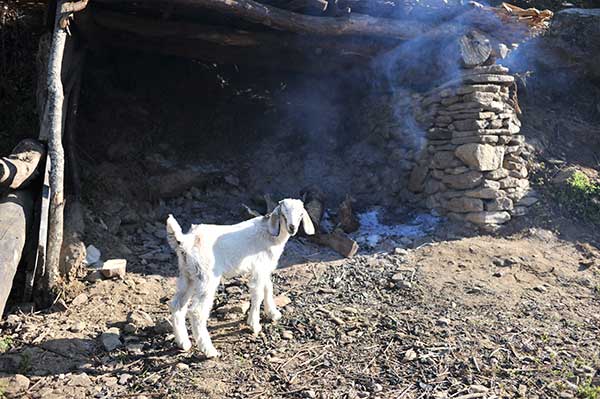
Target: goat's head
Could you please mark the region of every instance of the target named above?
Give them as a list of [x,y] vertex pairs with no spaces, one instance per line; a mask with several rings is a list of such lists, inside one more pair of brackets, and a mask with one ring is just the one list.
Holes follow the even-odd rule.
[[282,224],[291,237],[298,232],[301,222],[307,235],[312,235],[315,233],[315,229],[302,201],[297,199],[283,199],[271,213],[269,216],[269,232],[274,236],[279,236],[281,227]]

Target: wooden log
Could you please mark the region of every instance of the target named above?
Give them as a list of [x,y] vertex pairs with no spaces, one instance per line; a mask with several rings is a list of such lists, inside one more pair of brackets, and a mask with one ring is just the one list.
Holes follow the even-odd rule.
[[353,257],[357,252],[359,248],[358,244],[344,233],[344,231],[337,227],[332,233],[322,234],[317,234],[311,237],[311,241],[323,245],[330,247],[338,253],[347,258]]
[[[354,13],[340,17],[321,17],[301,14],[262,4],[252,0],[169,0],[168,3],[181,7],[206,9],[238,18],[250,22],[267,26],[274,29],[304,34],[314,34],[328,36],[361,36],[359,35],[386,37],[405,40],[411,39],[429,32],[432,27],[427,24],[412,20],[398,20],[387,18],[378,18]],[[454,30],[456,26],[443,26],[435,29],[445,31]],[[118,1],[110,0],[101,0],[97,3],[113,3],[117,2],[126,3],[131,0]],[[165,3],[165,0],[151,0],[155,3]]]
[[20,190],[9,193],[0,200],[0,318],[3,313],[12,285],[15,274],[21,258],[22,253],[26,240],[27,233],[31,222],[33,210],[33,196],[30,190]]
[[32,139],[25,139],[18,143],[12,151],[11,155],[0,158],[0,185],[14,190],[26,187],[38,174],[38,166],[46,151],[45,146],[41,143]]
[[492,46],[490,40],[482,33],[476,30],[473,30],[460,37],[459,42],[459,46],[462,63],[469,68],[482,65],[489,59],[492,52]]
[[343,231],[347,233],[351,233],[357,231],[360,225],[358,220],[353,212],[352,205],[354,199],[348,195],[343,202],[339,205],[337,216],[339,225]]

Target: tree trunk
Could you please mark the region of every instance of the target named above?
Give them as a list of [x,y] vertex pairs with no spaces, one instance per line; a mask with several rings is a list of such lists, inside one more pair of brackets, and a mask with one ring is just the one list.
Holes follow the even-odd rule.
[[29,139],[25,139],[18,143],[9,156],[0,158],[0,185],[14,190],[23,188],[33,180],[37,176],[38,166],[46,151],[44,145],[35,140]]
[[28,229],[31,219],[33,204],[33,197],[31,192],[21,190],[12,192],[8,194],[0,200],[0,318],[3,313],[7,300],[10,293],[14,277],[19,264],[26,239]]
[[64,96],[61,76],[62,62],[67,36],[67,32],[61,26],[63,0],[57,2],[57,6],[54,29],[48,62],[48,72],[47,77],[48,95],[46,109],[48,125],[48,152],[51,163],[49,178],[50,182],[50,195],[48,234],[48,242],[46,258],[46,282],[49,296],[55,294],[60,281],[59,265],[63,234],[64,186],[64,150],[62,144],[63,120],[63,104]]

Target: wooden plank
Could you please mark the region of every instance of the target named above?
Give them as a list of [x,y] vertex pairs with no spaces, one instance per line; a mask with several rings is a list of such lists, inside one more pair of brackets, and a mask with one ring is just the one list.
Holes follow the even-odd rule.
[[48,222],[50,198],[50,188],[49,177],[51,165],[50,157],[46,157],[46,161],[41,199],[40,220],[38,236],[38,243],[35,262],[32,270],[28,270],[26,273],[26,278],[23,301],[27,303],[31,301],[35,279],[39,270],[39,275],[44,275],[46,263],[46,251],[48,235]]

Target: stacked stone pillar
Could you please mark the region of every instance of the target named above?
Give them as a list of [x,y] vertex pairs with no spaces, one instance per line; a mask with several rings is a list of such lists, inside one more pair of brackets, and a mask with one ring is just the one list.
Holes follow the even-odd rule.
[[427,206],[451,218],[470,222],[480,225],[497,225],[505,223],[515,216],[524,214],[527,207],[536,201],[530,196],[527,163],[530,154],[522,136],[513,93],[514,77],[508,73],[508,69],[499,65],[491,65],[462,70],[460,77],[418,98],[420,106],[416,118],[425,129],[427,140],[427,153],[412,172],[409,187],[412,191],[423,193]]

